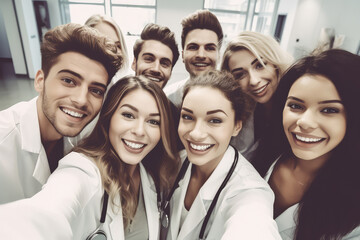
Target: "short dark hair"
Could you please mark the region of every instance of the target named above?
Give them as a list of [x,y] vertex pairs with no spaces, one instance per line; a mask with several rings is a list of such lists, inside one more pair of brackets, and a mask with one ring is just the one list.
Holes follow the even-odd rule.
[[104,66],[108,74],[108,83],[118,70],[122,67],[123,59],[120,51],[118,51],[114,42],[98,32],[98,31],[88,26],[78,24],[70,23],[56,27],[50,30],[45,35],[41,47],[42,65],[42,69],[46,78],[51,68],[57,61],[59,56],[64,53],[72,51],[77,52],[89,58],[99,62]]
[[221,25],[217,18],[214,14],[207,10],[199,10],[194,13],[184,18],[181,23],[182,25],[182,30],[181,41],[182,47],[184,50],[185,41],[187,34],[191,31],[195,29],[205,29],[210,30],[216,33],[217,34],[219,47],[220,49],[223,39],[223,33]]
[[140,39],[138,39],[135,43],[133,48],[134,58],[138,59],[139,54],[141,51],[143,45],[146,40],[154,40],[159,41],[170,48],[173,54],[172,67],[175,65],[179,57],[179,52],[177,44],[175,38],[175,34],[168,27],[157,25],[159,24],[150,23],[145,26],[141,34]]

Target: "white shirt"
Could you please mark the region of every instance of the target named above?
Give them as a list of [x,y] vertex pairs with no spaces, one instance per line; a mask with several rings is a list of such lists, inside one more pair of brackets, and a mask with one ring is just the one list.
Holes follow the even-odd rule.
[[[278,226],[279,232],[283,240],[292,240],[294,239],[294,235],[296,228],[296,216],[299,204],[298,203],[291,206],[278,216],[275,220]],[[360,238],[360,226],[356,228],[350,233],[341,239],[343,240],[359,240]],[[264,179],[268,182],[276,164],[278,160],[278,158],[271,166],[265,176]]]
[[183,94],[184,87],[186,83],[190,78],[189,77],[185,79],[174,83],[165,87],[164,90],[165,93],[168,98],[175,106],[179,108],[181,107]]
[[[229,181],[221,193],[207,225],[204,236],[208,239],[218,240],[223,239],[248,239],[246,240],[256,239],[260,240],[281,239],[279,235],[275,221],[273,219],[273,209],[274,195],[269,186],[261,177],[250,163],[239,153],[238,163]],[[206,214],[215,195],[234,161],[235,152],[232,147],[229,147],[223,157],[219,164],[199,191],[180,229],[180,221],[182,209],[188,185],[190,180],[192,163],[190,163],[184,177],[179,183],[179,187],[175,191],[170,202],[170,225],[167,239],[189,240],[198,239],[201,227]]]
[[[37,97],[27,102],[20,102],[7,109],[0,112],[0,194],[0,204],[6,203],[17,200],[30,197],[40,191],[50,175],[50,169],[46,153],[41,141],[41,137],[36,104]],[[64,154],[70,151],[77,140],[64,137]]]
[[[102,204],[102,200],[104,191],[99,170],[95,164],[85,156],[76,152],[72,152],[59,161],[59,166],[51,176],[40,192],[31,198],[25,199],[2,205],[0,205],[0,234],[1,238],[14,240],[21,239],[35,239],[40,240],[57,239],[61,240],[66,239],[83,240],[100,225],[100,219]],[[159,221],[159,214],[157,209],[156,194],[152,180],[140,163],[140,173],[146,211],[149,233],[149,239],[158,239]],[[110,197],[104,228],[108,240],[115,239],[124,239],[124,234],[123,219],[120,200],[118,196],[115,201],[117,207],[113,207],[110,203]]]

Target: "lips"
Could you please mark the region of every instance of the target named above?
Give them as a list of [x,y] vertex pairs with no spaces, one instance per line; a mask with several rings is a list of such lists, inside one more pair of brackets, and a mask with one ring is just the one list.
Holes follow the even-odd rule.
[[69,109],[64,107],[60,107],[61,111],[70,116],[76,118],[83,118],[83,117],[87,115],[83,113],[82,113],[72,110]]
[[268,82],[267,84],[266,84],[263,86],[257,89],[252,91],[253,94],[256,95],[261,95],[265,90],[269,84]]
[[196,67],[206,67],[210,65],[209,63],[199,62],[194,62],[196,63],[191,63]]
[[196,144],[189,141],[188,140],[189,146],[189,147],[192,152],[201,153],[205,152],[214,146],[214,144]]
[[136,142],[128,140],[122,139],[122,140],[124,144],[127,148],[129,150],[132,152],[140,152],[144,149],[147,144]]
[[152,81],[159,82],[163,81],[163,78],[159,77],[161,76],[156,77],[151,75],[145,75],[148,79]]
[[292,133],[294,139],[297,144],[298,142],[298,145],[305,146],[309,146],[320,143],[321,142],[325,140],[326,138],[317,137],[311,136],[302,136],[298,134],[294,133]]

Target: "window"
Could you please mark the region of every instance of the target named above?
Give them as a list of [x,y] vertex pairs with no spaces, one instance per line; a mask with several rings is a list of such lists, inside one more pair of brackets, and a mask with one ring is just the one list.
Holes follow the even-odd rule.
[[59,0],[63,24],[71,22],[83,24],[92,14],[103,14],[110,15],[118,24],[125,35],[130,36],[138,36],[146,24],[150,22],[155,22],[156,16],[156,0]]
[[217,16],[222,26],[224,34],[224,42],[226,42],[233,37],[245,30],[257,31],[266,34],[272,34],[274,30],[274,21],[277,11],[279,0],[204,0],[204,8],[209,10]]

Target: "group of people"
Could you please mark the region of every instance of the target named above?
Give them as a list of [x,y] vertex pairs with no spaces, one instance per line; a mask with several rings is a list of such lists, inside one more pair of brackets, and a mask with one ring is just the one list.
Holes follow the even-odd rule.
[[[219,53],[223,38],[222,28],[216,16],[207,10],[201,10],[183,18],[181,36],[182,58],[190,77],[167,86],[172,70],[180,55],[174,35],[169,28],[155,24],[146,25],[133,48],[134,60],[129,63],[123,34],[115,22],[107,16],[93,15],[84,25],[68,24],[56,27],[45,34],[41,45],[42,67],[36,74],[34,86],[40,95],[28,102],[21,102],[0,112],[0,236],[5,239],[182,239],[186,240],[199,239],[360,239],[360,217],[359,156],[360,114],[358,108],[360,89],[360,57],[344,50],[335,49],[307,56],[295,62],[273,38],[256,32],[242,32],[227,44],[220,64]],[[136,74],[124,76],[130,64]],[[215,69],[221,64],[221,72]]]

